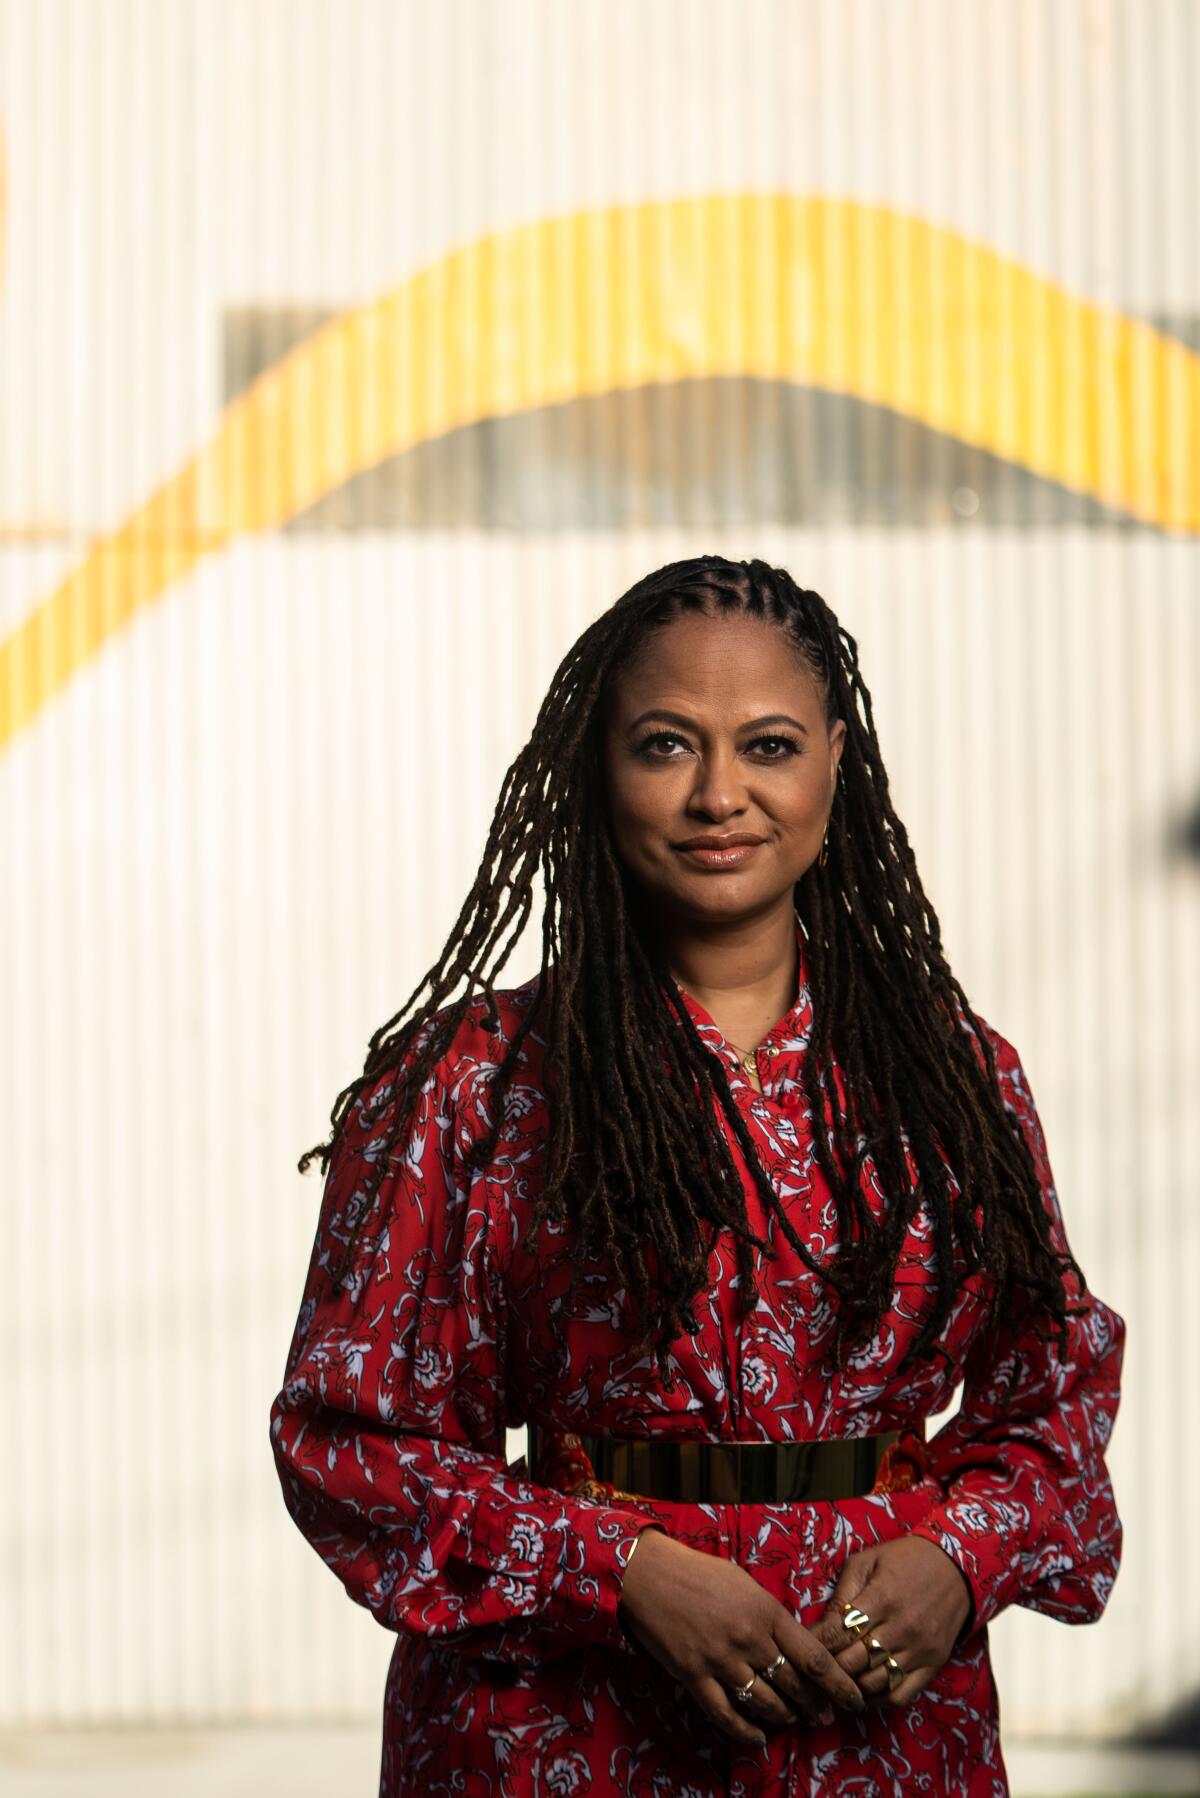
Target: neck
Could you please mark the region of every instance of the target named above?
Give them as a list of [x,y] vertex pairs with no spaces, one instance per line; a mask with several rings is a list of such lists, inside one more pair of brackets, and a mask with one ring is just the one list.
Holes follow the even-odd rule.
[[798,957],[794,904],[789,893],[784,903],[765,915],[726,925],[696,925],[690,922],[661,931],[668,968],[676,982],[708,1011],[727,1035],[753,1042],[794,1004],[797,985]]

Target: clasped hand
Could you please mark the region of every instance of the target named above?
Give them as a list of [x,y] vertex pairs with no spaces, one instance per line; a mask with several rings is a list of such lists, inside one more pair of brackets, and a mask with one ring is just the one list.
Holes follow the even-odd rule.
[[[832,1721],[834,1703],[856,1712],[864,1709],[867,1697],[882,1693],[890,1703],[906,1703],[918,1693],[948,1657],[971,1605],[964,1578],[947,1555],[925,1538],[906,1537],[859,1552],[846,1562],[825,1615],[809,1630],[746,1571],[730,1561],[692,1549],[654,1525],[643,1532],[623,1583],[620,1610],[627,1629],[690,1693],[711,1721],[731,1739],[757,1745],[765,1741],[761,1726]],[[845,1630],[840,1604],[851,1600],[871,1618],[870,1632],[894,1654],[905,1676],[890,1694],[884,1667],[868,1670],[868,1647]],[[754,1677],[749,1698],[736,1704],[731,1692]],[[782,1653],[785,1658],[768,1681],[764,1672]]]
[[[972,1603],[967,1581],[951,1557],[924,1536],[902,1536],[857,1552],[846,1561],[826,1611],[812,1632],[868,1697],[880,1697],[901,1706],[916,1697],[946,1662],[971,1615]],[[870,1643],[877,1643],[899,1666],[904,1676],[891,1687],[885,1663],[870,1667]],[[858,1636],[847,1630],[842,1607],[849,1602],[870,1622]]]

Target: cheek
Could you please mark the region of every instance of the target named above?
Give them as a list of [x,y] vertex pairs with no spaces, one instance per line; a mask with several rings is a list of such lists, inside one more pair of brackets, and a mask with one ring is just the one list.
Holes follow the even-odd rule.
[[794,832],[799,835],[810,835],[814,832],[820,833],[824,827],[825,819],[825,809],[819,801],[808,800],[794,809],[791,821]]
[[619,842],[635,841],[660,829],[675,813],[676,807],[670,789],[672,783],[660,774],[651,779],[633,768],[609,774],[610,813],[615,836]]
[[610,767],[606,772],[607,810],[611,836],[619,858],[627,862],[636,830],[628,785]]
[[798,833],[810,831],[823,825],[826,809],[826,794],[820,782],[806,777],[779,794],[777,816],[785,827]]

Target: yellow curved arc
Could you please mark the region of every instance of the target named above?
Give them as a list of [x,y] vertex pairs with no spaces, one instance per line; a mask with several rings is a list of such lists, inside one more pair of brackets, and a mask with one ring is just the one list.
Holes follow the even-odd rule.
[[716,375],[758,376],[836,391],[887,407],[1159,528],[1200,530],[1200,356],[1143,323],[1081,298],[995,251],[913,216],[847,199],[752,192],[612,206],[531,222],[459,248],[377,301],[338,317],[267,372],[226,410],[215,438],[117,530],[103,538],[0,648],[0,744],[8,741],[110,637],[200,559],[241,533],[278,527],[359,473],[410,447],[476,421],[645,384]]

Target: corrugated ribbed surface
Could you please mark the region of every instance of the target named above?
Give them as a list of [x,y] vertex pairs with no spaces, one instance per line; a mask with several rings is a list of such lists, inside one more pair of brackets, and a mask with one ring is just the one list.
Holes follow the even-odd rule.
[[895,793],[967,994],[1018,1047],[1035,1087],[1075,1248],[1096,1288],[1130,1320],[1129,1379],[1112,1460],[1128,1531],[1126,1565],[1104,1624],[1080,1633],[1011,1613],[994,1630],[1007,1730],[1115,1733],[1196,1688],[1190,1615],[1200,1588],[1190,1517],[1198,1479],[1185,1333],[1200,1269],[1197,864],[1182,835],[1198,804],[1200,285],[1193,214],[1198,19],[1188,4],[534,4],[74,4],[0,4],[0,391],[0,796],[12,873],[0,890],[10,1026],[1,1040],[13,1244],[5,1368],[10,1627],[0,1639],[0,1717],[5,1723],[374,1715],[388,1648],[287,1523],[269,1459],[265,1411],[282,1369],[320,1192],[293,1172],[367,1045],[436,955],[472,876],[496,792],[559,659],[584,623],[649,567],[708,548],[769,557],[824,594],[858,639]]

